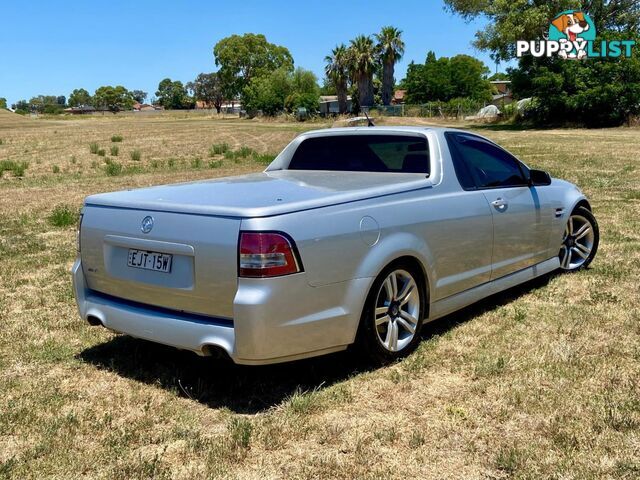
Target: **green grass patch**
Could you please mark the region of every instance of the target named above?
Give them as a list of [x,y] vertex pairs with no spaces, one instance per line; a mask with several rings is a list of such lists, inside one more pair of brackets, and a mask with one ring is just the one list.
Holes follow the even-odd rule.
[[123,137],[120,135],[113,135],[111,138],[111,142],[118,143],[123,141]]
[[104,157],[106,156],[106,152],[105,149],[99,149],[97,153],[98,156]]
[[59,166],[57,165],[53,165],[52,168],[52,173],[57,174],[61,172],[61,170]]
[[118,176],[122,174],[123,172],[123,166],[120,162],[109,161],[105,166],[105,173],[109,176]]
[[140,161],[142,157],[142,155],[141,151],[136,149],[131,152],[130,153],[131,160],[136,161]]
[[253,160],[258,163],[262,165],[269,165],[276,157],[276,155],[267,153],[260,154],[256,152],[254,152],[253,156]]
[[7,171],[12,173],[14,177],[23,177],[28,166],[28,162],[17,162],[10,160],[2,160],[0,163],[0,178],[4,172]]
[[214,157],[212,156],[225,154],[229,149],[229,145],[226,143],[220,143],[218,144],[214,144],[210,147],[209,152],[209,156]]
[[99,145],[96,143],[94,142],[90,144],[89,149],[91,154],[97,154],[99,150]]
[[256,153],[254,150],[249,147],[243,145],[240,149],[236,150],[235,154],[237,158],[246,158]]
[[119,147],[115,145],[114,145],[110,147],[110,152],[111,156],[118,156],[119,154]]
[[77,210],[66,204],[62,204],[56,206],[53,211],[49,217],[49,223],[54,226],[59,227],[64,227],[77,224],[79,217],[79,213]]
[[221,160],[210,160],[208,163],[209,168],[214,169],[216,169],[222,167],[223,163],[223,161]]

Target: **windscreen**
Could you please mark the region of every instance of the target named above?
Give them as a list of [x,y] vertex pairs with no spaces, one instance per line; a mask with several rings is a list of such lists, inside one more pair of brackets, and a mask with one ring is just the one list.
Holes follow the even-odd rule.
[[359,135],[350,135],[322,136],[304,140],[298,147],[291,160],[288,169],[293,170],[311,170],[416,173],[429,174],[429,152],[427,140],[421,136],[397,135]]

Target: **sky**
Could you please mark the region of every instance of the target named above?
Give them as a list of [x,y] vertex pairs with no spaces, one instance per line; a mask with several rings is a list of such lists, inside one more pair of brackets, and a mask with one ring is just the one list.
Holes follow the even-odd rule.
[[429,49],[439,57],[465,53],[481,58],[493,72],[495,68],[487,53],[475,50],[471,45],[475,32],[484,25],[481,20],[468,23],[444,9],[444,3],[438,0],[404,1],[354,0],[293,1],[221,0],[202,1],[188,0],[129,0],[94,0],[74,1],[14,0],[3,3],[0,31],[0,97],[6,97],[9,104],[41,94],[68,96],[74,88],[85,88],[92,94],[101,85],[122,85],[131,90],[141,89],[153,96],[161,79],[168,77],[186,82],[194,79],[198,73],[216,71],[212,50],[217,41],[232,34],[263,33],[270,42],[288,47],[296,65],[311,70],[322,80],[325,56],[339,43],[346,43],[360,33],[373,34],[386,24],[402,29],[406,48],[404,57],[396,66],[396,80],[403,78],[409,61],[423,62]]

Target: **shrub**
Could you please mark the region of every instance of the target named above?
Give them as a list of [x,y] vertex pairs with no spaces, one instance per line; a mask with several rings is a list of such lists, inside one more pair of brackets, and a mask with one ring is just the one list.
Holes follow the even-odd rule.
[[191,161],[191,167],[195,169],[198,169],[202,167],[202,159],[198,157],[199,158],[193,158]]
[[261,154],[254,152],[253,157],[254,161],[261,164],[266,165],[270,164],[275,158],[277,156],[272,154],[267,153]]
[[115,143],[120,142],[122,142],[123,138],[122,136],[118,135],[114,135],[111,137],[111,141]]
[[60,171],[61,171],[59,166],[57,165],[53,165],[52,170],[53,173],[56,174],[60,173]]
[[106,155],[106,151],[103,149],[99,149],[97,153],[98,156],[105,157]]
[[0,145],[3,145],[4,144],[4,140],[0,138]]
[[212,156],[224,154],[229,150],[229,145],[226,143],[222,143],[218,144],[215,144],[210,147],[209,152],[209,156],[214,157]]
[[168,167],[170,168],[174,168],[176,164],[176,159],[174,158],[169,158],[167,162]]
[[243,158],[245,158],[250,156],[255,152],[251,148],[246,146],[242,146],[239,150],[236,151],[236,157]]
[[49,217],[49,222],[53,225],[59,227],[63,227],[77,224],[79,217],[79,212],[68,205],[63,204],[55,207],[52,213]]
[[97,154],[99,150],[99,148],[98,144],[94,142],[90,144],[90,153],[93,154]]
[[233,160],[237,157],[236,156],[235,152],[231,150],[228,150],[224,152],[224,158],[227,159]]
[[209,168],[214,169],[219,168],[223,165],[223,161],[221,160],[210,160],[208,166],[209,164]]
[[15,162],[11,160],[4,160],[0,162],[0,177],[6,171],[11,171],[14,177],[23,177],[28,166],[28,162]]
[[28,163],[23,161],[24,162],[16,162],[12,171],[14,176],[17,177],[23,177],[25,173],[25,171],[28,167]]
[[141,159],[142,154],[141,151],[136,149],[137,150],[133,150],[130,154],[132,160],[135,161],[140,161]]
[[121,175],[123,171],[123,167],[121,163],[116,162],[112,161],[110,161],[106,164],[105,169],[105,173],[109,176],[116,176]]
[[118,156],[119,154],[119,147],[115,145],[114,145],[110,147],[110,152],[111,156]]

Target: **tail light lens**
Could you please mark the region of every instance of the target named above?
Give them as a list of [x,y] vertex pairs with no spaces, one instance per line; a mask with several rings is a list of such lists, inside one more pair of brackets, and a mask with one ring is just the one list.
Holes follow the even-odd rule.
[[301,267],[297,257],[294,242],[282,233],[266,232],[242,232],[240,236],[239,251],[239,277],[261,278],[281,276],[301,272]]
[[81,251],[81,236],[80,238],[81,232],[81,227],[83,216],[82,212],[80,213],[76,229],[76,236],[77,252],[80,253]]

